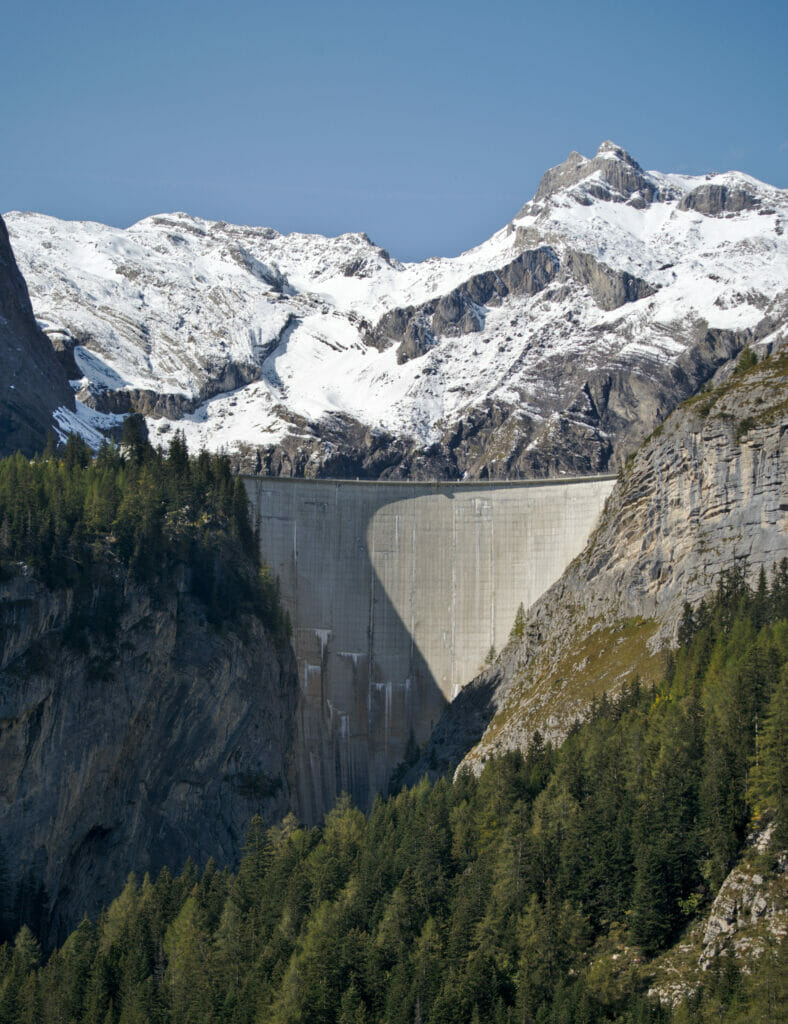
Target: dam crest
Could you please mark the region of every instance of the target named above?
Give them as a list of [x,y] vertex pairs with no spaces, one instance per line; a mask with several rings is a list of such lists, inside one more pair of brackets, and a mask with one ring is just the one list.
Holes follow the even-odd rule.
[[260,538],[261,554],[279,580],[281,601],[291,617],[300,688],[296,746],[298,762],[291,767],[297,813],[307,822],[317,822],[342,791],[348,792],[361,807],[369,807],[376,792],[386,792],[393,769],[427,739],[447,703],[482,669],[490,652],[501,650],[508,638],[520,603],[526,609],[556,581],[585,544],[615,483],[613,476],[553,480],[486,482],[359,481],[253,477],[244,478]]

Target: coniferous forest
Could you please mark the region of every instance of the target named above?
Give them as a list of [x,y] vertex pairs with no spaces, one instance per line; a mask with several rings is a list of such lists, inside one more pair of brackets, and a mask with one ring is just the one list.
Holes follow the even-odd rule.
[[[27,926],[0,949],[0,1024],[40,1021],[100,1024],[247,1022],[451,1024],[732,1021],[778,1021],[786,999],[784,948],[769,949],[743,972],[733,956],[719,955],[694,992],[674,1007],[663,1006],[648,996],[649,968],[705,912],[744,848],[751,827],[771,828],[771,849],[760,855],[766,871],[788,833],[785,768],[788,709],[788,563],[750,589],[740,566],[725,574],[709,600],[683,614],[678,646],[668,657],[660,687],[642,688],[635,672],[618,697],[600,700],[558,749],[534,735],[528,750],[493,758],[476,778],[469,771],[378,799],[367,817],[343,798],[319,828],[304,828],[292,816],[273,826],[254,818],[238,871],[188,864],[178,876],[133,877],[96,922],[85,919],[60,948],[46,955]],[[117,533],[114,556],[145,574],[144,550],[152,536],[159,545],[212,544],[192,522],[184,535],[172,514],[193,487],[240,545],[252,545],[234,489],[220,462],[190,462],[174,451],[164,458],[144,448],[136,466],[114,451],[83,467],[73,445],[65,459],[3,465],[0,481],[25,478],[31,498],[9,511],[9,484],[2,484],[4,548],[16,557],[51,559],[65,573],[74,551],[101,548],[111,518]],[[139,520],[145,537],[121,526],[126,495],[143,502],[157,488],[169,496]]]
[[123,577],[139,583],[164,587],[182,569],[187,587],[204,604],[208,621],[217,626],[246,612],[259,616],[274,633],[283,636],[289,629],[277,600],[275,583],[260,561],[259,548],[250,520],[248,500],[241,479],[232,475],[229,459],[203,451],[193,458],[180,434],[175,435],[166,453],[149,445],[142,416],[134,414],[125,421],[121,445],[104,444],[96,455],[81,438],[71,435],[60,453],[51,440],[42,456],[30,461],[18,453],[0,461],[0,579],[10,577],[22,564],[51,588],[67,586],[79,589],[101,581],[109,592],[104,606],[107,622],[90,621],[91,629],[113,626],[112,583],[122,587]]

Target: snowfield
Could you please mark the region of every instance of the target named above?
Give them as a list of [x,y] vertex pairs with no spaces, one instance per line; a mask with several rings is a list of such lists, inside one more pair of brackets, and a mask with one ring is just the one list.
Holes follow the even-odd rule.
[[[738,173],[692,177],[642,171],[624,151],[606,142],[592,160],[577,155],[547,174],[536,198],[492,238],[456,258],[400,264],[361,233],[330,238],[207,221],[181,213],[152,216],[126,229],[17,212],[4,215],[17,259],[27,281],[36,317],[57,346],[73,352],[78,411],[62,429],[80,428],[93,441],[129,407],[146,412],[152,438],[164,441],[174,426],[184,431],[191,447],[229,450],[277,445],[330,417],[347,417],[366,427],[428,446],[475,409],[497,404],[527,415],[546,429],[557,410],[565,415],[584,379],[628,367],[642,377],[674,363],[706,331],[752,332],[777,308],[775,332],[785,331],[784,300],[788,285],[788,193]],[[371,333],[384,314],[436,301],[480,275],[503,270],[523,252],[542,247],[556,255],[560,273],[536,294],[515,291],[472,309],[479,329],[438,330],[414,357],[403,359],[396,337],[371,344]],[[641,297],[610,307],[587,281],[570,272],[572,253],[584,254],[608,272],[638,279]]]

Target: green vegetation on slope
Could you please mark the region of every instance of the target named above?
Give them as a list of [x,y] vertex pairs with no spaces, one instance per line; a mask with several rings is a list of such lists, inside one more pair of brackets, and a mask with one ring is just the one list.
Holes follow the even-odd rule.
[[[709,390],[703,390],[682,404],[684,409],[693,409],[702,417],[716,414],[735,419],[737,440],[741,440],[751,429],[779,422],[788,412],[788,392],[785,387],[788,382],[788,351],[781,350],[759,361],[749,348],[745,348],[740,355],[734,372],[726,381]],[[742,399],[742,408],[750,409],[749,414],[741,418],[740,414],[736,415],[738,402]],[[753,402],[750,391],[754,387],[762,389]]]
[[[563,643],[559,655],[544,647],[539,651],[537,664],[528,666],[521,678],[521,696],[519,702],[510,699],[491,721],[484,736],[484,742],[493,748],[513,717],[524,732],[530,731],[550,717],[568,720],[567,708],[585,707],[606,691],[617,691],[636,665],[642,685],[650,685],[660,679],[665,657],[661,651],[652,651],[647,644],[657,630],[657,621],[632,617],[607,626],[594,619],[575,629],[569,643]],[[531,708],[528,701],[536,688],[535,677],[538,681],[540,700]],[[512,635],[516,640],[522,637],[522,626],[519,638],[513,628]]]
[[536,736],[524,756],[516,751],[490,761],[478,779],[467,772],[378,801],[367,818],[342,799],[319,829],[304,829],[292,817],[268,830],[255,819],[237,875],[208,865],[200,877],[190,866],[175,880],[167,872],[139,884],[133,877],[95,925],[86,919],[44,966],[34,936],[26,929],[0,951],[0,1024],[39,1020],[120,1024],[141,1022],[343,1024],[466,1024],[682,1021],[778,1021],[784,1008],[780,952],[761,958],[752,975],[743,978],[733,959],[721,957],[690,1005],[662,1009],[647,997],[648,959],[666,949],[707,905],[740,853],[752,810],[785,830],[785,695],[788,684],[788,563],[752,593],[738,569],[727,574],[709,603],[685,612],[680,641],[659,688],[644,688],[633,678],[616,700],[602,699],[557,751]]
[[236,619],[242,611],[257,615],[280,637],[287,631],[272,578],[260,565],[258,545],[250,522],[248,501],[242,481],[232,475],[228,458],[203,452],[191,458],[182,437],[176,434],[166,454],[153,448],[142,436],[139,417],[128,419],[122,446],[104,445],[95,457],[81,440],[72,436],[59,455],[50,444],[43,456],[30,461],[18,453],[0,461],[0,580],[15,575],[23,562],[51,588],[73,587],[80,593],[100,581],[105,585],[104,622],[95,621],[97,608],[82,608],[76,600],[76,615],[89,612],[91,629],[113,627],[125,577],[156,590],[175,582],[180,570],[186,587],[204,603],[208,620],[215,625]]

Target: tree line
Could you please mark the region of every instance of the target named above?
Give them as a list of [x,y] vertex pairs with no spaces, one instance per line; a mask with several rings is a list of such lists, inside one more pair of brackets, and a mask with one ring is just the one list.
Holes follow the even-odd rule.
[[[203,451],[192,457],[181,434],[177,432],[166,451],[154,448],[147,440],[143,418],[134,415],[126,420],[121,444],[105,443],[95,456],[85,442],[72,434],[59,452],[52,440],[43,454],[31,461],[18,453],[0,461],[0,579],[15,575],[23,564],[50,587],[87,588],[99,578],[105,583],[115,574],[121,591],[123,580],[164,589],[174,578],[177,570],[185,570],[186,587],[204,603],[209,622],[217,626],[247,612],[260,616],[277,635],[285,635],[288,627],[278,602],[274,580],[260,561],[259,546],[250,518],[249,502],[241,478],[233,476],[228,457]],[[115,620],[108,611],[108,627]]]

